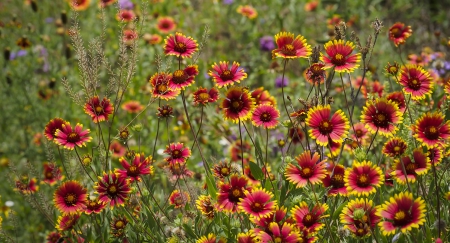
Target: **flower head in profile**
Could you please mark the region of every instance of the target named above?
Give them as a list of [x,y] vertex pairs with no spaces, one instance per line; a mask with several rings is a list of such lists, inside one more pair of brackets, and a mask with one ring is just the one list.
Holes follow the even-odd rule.
[[276,100],[276,98],[274,96],[270,95],[269,91],[264,89],[264,87],[259,87],[251,92],[251,97],[255,100],[255,104],[256,106],[264,104],[270,105],[275,107],[277,103]]
[[273,193],[269,192],[264,189],[260,188],[256,188],[250,192],[248,191],[244,192],[245,196],[238,204],[238,208],[243,212],[253,217],[262,218],[269,217],[271,213],[276,207],[277,203],[273,199],[274,196]]
[[160,72],[155,74],[151,77],[149,81],[152,87],[152,95],[154,98],[165,99],[165,100],[174,99],[180,94],[180,90],[178,89],[174,90],[169,87],[169,81],[172,77],[172,75],[164,72]]
[[299,242],[300,238],[300,236],[293,225],[286,222],[281,225],[278,224],[274,222],[271,222],[268,227],[267,231],[260,231],[258,236],[256,238],[260,240],[257,242],[266,243],[276,242],[291,243],[295,243]]
[[324,218],[329,216],[324,214],[329,208],[327,204],[323,204],[315,205],[311,210],[306,202],[302,201],[299,205],[294,206],[291,211],[292,216],[295,220],[296,224],[298,228],[305,228],[312,232],[317,232],[326,225],[320,221]]
[[424,200],[420,197],[414,199],[412,193],[408,192],[401,192],[400,194],[396,194],[383,204],[377,211],[377,215],[384,219],[378,223],[378,227],[379,226],[383,235],[388,235],[395,234],[397,229],[404,233],[410,231],[414,228],[418,228],[425,223],[425,212],[426,214],[425,204]]
[[110,172],[108,174],[104,172],[102,176],[98,178],[98,181],[94,187],[99,196],[98,198],[99,202],[109,203],[110,207],[112,208],[116,206],[122,206],[128,198],[131,191],[130,183],[128,179],[121,176],[117,173]]
[[396,91],[388,94],[387,93],[386,99],[393,102],[398,105],[399,111],[403,114],[406,108],[406,103],[405,98],[402,91]]
[[209,195],[200,195],[196,201],[196,206],[199,211],[208,219],[214,219],[216,210],[215,209],[214,205],[211,201],[211,196]]
[[224,161],[220,161],[220,162],[212,166],[211,170],[216,178],[223,180],[223,179],[228,177],[232,174],[234,169],[231,164],[230,162]]
[[165,16],[167,17],[159,17],[157,20],[156,27],[158,31],[164,34],[167,34],[175,30],[177,26],[173,18],[171,17]]
[[190,58],[198,49],[198,45],[196,41],[191,37],[187,37],[181,33],[177,32],[173,35],[171,34],[165,39],[164,52],[167,55],[174,55],[178,57],[185,58]]
[[381,135],[388,137],[393,136],[399,128],[396,125],[402,122],[403,118],[402,114],[399,110],[397,104],[384,98],[379,98],[374,101],[367,100],[362,112],[361,118],[361,122],[365,124],[367,129],[374,134],[378,132]]
[[330,117],[331,113],[331,109],[330,105],[323,106],[319,105],[310,109],[309,109],[306,120],[306,124],[310,127],[309,132],[310,136],[315,139],[318,144],[322,146],[327,146],[330,140],[334,141],[332,142],[342,143],[344,138],[347,136],[349,128],[349,121],[341,109],[337,111]]
[[280,117],[280,113],[276,107],[269,105],[263,104],[258,106],[254,109],[252,116],[252,122],[256,127],[260,127],[261,126],[265,129],[272,129],[276,127],[278,123],[278,118]]
[[355,161],[352,167],[346,170],[344,180],[348,190],[351,195],[363,196],[367,196],[376,192],[376,188],[381,186],[384,181],[384,175],[381,170],[378,166],[369,161],[357,162]]
[[61,212],[67,214],[71,214],[79,212],[84,210],[87,197],[87,190],[79,182],[71,180],[73,181],[67,181],[60,185],[54,194],[54,202],[57,209]]
[[185,206],[187,202],[191,201],[190,200],[190,197],[188,193],[184,191],[174,190],[171,194],[169,198],[169,204],[174,206],[176,208],[180,208]]
[[92,139],[93,138],[88,136],[90,131],[89,129],[85,130],[83,130],[83,125],[78,123],[76,125],[73,129],[68,121],[67,123],[62,124],[62,127],[55,132],[55,143],[67,149],[72,150],[76,147],[74,146],[82,147],[86,145],[86,142],[88,142],[92,140]]
[[230,178],[229,182],[220,181],[218,185],[218,192],[217,201],[216,205],[217,211],[236,212],[238,208],[238,204],[245,195],[246,190],[247,191],[251,189],[248,185],[248,181],[247,177],[234,174]]
[[371,235],[371,234],[375,228],[376,224],[380,221],[380,217],[376,213],[377,207],[375,207],[372,200],[364,199],[361,198],[352,200],[345,206],[340,215],[340,221],[345,225],[344,228],[348,229],[352,234],[358,238],[363,238]]
[[121,107],[123,109],[129,113],[138,113],[143,110],[144,107],[139,101],[131,100],[130,101],[124,102]]
[[222,107],[225,119],[230,120],[236,123],[240,121],[244,121],[250,118],[255,105],[254,104],[254,100],[251,96],[247,89],[240,87],[231,87],[227,92],[223,101],[222,102]]
[[127,160],[127,158],[123,157],[120,158],[119,161],[124,169],[116,169],[116,172],[121,176],[130,179],[130,183],[136,181],[141,181],[141,176],[146,175],[153,174],[153,166],[149,165],[152,161],[152,157],[145,157],[144,154],[136,154],[134,157],[132,162],[130,164]]
[[410,37],[412,33],[412,30],[410,26],[406,26],[404,23],[398,22],[397,22],[390,27],[389,32],[389,39],[394,42],[395,46],[397,46],[405,43],[406,39]]
[[297,186],[297,188],[304,187],[309,183],[314,184],[321,183],[321,180],[325,178],[327,174],[325,160],[320,162],[320,157],[317,152],[312,155],[310,150],[307,150],[295,158],[296,162],[288,164],[285,170],[285,175],[288,181],[289,181]]
[[233,62],[231,66],[230,65],[228,61],[220,61],[219,64],[215,63],[212,65],[212,69],[208,73],[212,78],[218,88],[222,88],[233,84],[238,83],[246,78],[247,78],[247,73],[245,73],[244,69],[240,68],[240,64],[237,62]]
[[124,236],[125,232],[125,228],[127,225],[129,221],[128,220],[125,216],[116,216],[111,220],[110,225],[111,232],[110,232],[114,237],[118,237],[119,238]]
[[185,69],[181,70],[182,69],[176,70],[174,71],[169,80],[169,88],[173,90],[178,90],[182,89],[183,90],[187,87],[194,83],[194,79],[198,74],[199,73],[197,65],[188,65]]
[[424,70],[421,66],[413,65],[406,65],[401,68],[401,74],[399,82],[403,87],[403,89],[406,94],[410,94],[413,100],[421,100],[425,98],[432,93],[432,89],[433,85],[432,79],[428,71]]
[[67,0],[72,8],[73,9],[76,11],[81,11],[85,10],[89,7],[91,0]]
[[314,84],[320,84],[324,82],[325,78],[325,68],[324,70],[325,64],[321,63],[312,63],[311,66],[306,69],[306,79],[309,83]]
[[56,166],[56,164],[52,163],[47,163],[47,162],[43,164],[44,172],[43,171],[44,177],[44,178],[42,182],[52,185],[56,184],[58,180],[59,181],[61,180],[65,177],[62,174],[62,170],[61,168]]
[[273,58],[277,57],[281,57],[286,59],[303,58],[307,58],[311,55],[312,51],[311,46],[307,44],[306,40],[303,36],[299,35],[294,38],[294,34],[289,32],[281,32],[275,35],[275,41],[277,45],[276,49],[272,50],[272,56]]
[[[407,183],[406,180],[408,180],[408,183],[415,183],[417,176],[422,175],[427,173],[431,166],[430,159],[426,156],[428,155],[423,153],[421,148],[413,151],[413,156],[414,161],[408,156],[401,157],[401,159],[396,161],[394,165],[394,171],[391,173],[398,183],[403,184]],[[406,177],[403,171],[403,165],[406,172]]]
[[327,187],[331,187],[328,191],[328,195],[333,196],[339,195],[343,196],[347,196],[348,193],[347,188],[345,185],[344,179],[345,173],[345,168],[343,165],[337,164],[329,164],[327,168],[328,172],[325,177],[322,181],[324,186]]
[[349,41],[345,42],[341,39],[339,40],[332,40],[326,43],[324,46],[327,56],[326,56],[321,53],[321,61],[325,63],[324,69],[334,67],[335,72],[348,72],[348,73],[352,72],[359,67],[358,63],[361,58],[361,53],[351,54],[355,48],[354,44]]
[[50,120],[45,127],[45,131],[44,132],[47,139],[51,141],[52,140],[55,138],[55,133],[58,129],[60,130],[62,129],[62,125],[66,123],[66,121],[60,118],[55,118],[51,120]]
[[252,19],[256,18],[258,14],[256,10],[256,9],[249,5],[239,5],[237,9],[237,13],[239,13],[244,16],[250,19]]
[[412,127],[414,133],[414,137],[425,146],[430,149],[448,143],[448,139],[450,138],[450,121],[445,119],[445,115],[437,111],[432,113],[428,112],[422,115],[416,122]]
[[401,156],[405,152],[407,148],[407,144],[406,143],[402,138],[398,137],[394,137],[394,138],[389,139],[384,145],[382,152],[386,155],[393,158]]
[[395,62],[392,64],[391,65],[388,61],[388,63],[385,67],[385,69],[384,69],[386,73],[392,76],[397,77],[400,72],[400,65],[396,62]]
[[55,227],[57,230],[62,231],[68,231],[72,229],[78,221],[80,217],[80,214],[64,214],[60,216],[59,216],[57,220],[57,224]]
[[88,215],[93,214],[98,214],[106,207],[106,203],[98,200],[98,198],[92,199],[89,196],[86,202],[86,205],[84,213]]
[[207,88],[199,87],[193,94],[193,99],[194,105],[206,105],[217,101],[219,97],[219,93],[217,89],[213,87],[208,92],[208,89]]
[[119,21],[126,22],[130,22],[134,20],[136,17],[136,16],[133,10],[122,9],[117,13],[116,18]]
[[176,163],[185,163],[187,160],[191,155],[191,151],[188,147],[184,147],[184,143],[172,143],[168,145],[167,145],[165,150],[164,151],[165,154],[169,155],[169,157],[165,158],[165,162],[166,161],[173,164]]
[[23,194],[25,195],[29,195],[30,194],[38,191],[39,187],[37,184],[37,179],[35,178],[30,178],[27,176],[21,176],[23,177],[19,180],[16,180],[15,184],[15,188],[14,190],[18,191]]
[[114,108],[112,104],[111,105],[110,100],[105,97],[100,101],[99,96],[95,96],[91,98],[85,103],[84,110],[86,114],[90,115],[94,123],[97,123],[103,121],[107,121],[109,116],[113,113]]

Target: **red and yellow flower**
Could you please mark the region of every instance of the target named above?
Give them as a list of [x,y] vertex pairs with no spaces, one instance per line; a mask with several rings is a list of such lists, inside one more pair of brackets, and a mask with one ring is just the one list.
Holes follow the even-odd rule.
[[87,189],[82,186],[79,182],[71,180],[73,181],[67,181],[60,185],[54,194],[54,198],[53,200],[57,209],[61,212],[65,214],[71,214],[79,212],[84,210],[87,197]]
[[265,129],[272,129],[276,127],[278,123],[278,120],[277,120],[280,116],[280,112],[275,107],[270,105],[263,104],[258,106],[254,109],[252,116],[252,121],[253,125],[257,127],[261,126]]
[[118,173],[114,173],[110,171],[108,174],[104,172],[102,177],[98,177],[98,181],[94,187],[99,196],[98,198],[99,202],[109,203],[110,207],[112,208],[116,206],[123,206],[125,202],[128,198],[131,190],[129,179],[122,177]]
[[303,58],[307,58],[311,55],[312,51],[311,46],[307,44],[306,40],[303,36],[299,35],[294,38],[294,34],[289,32],[281,32],[275,35],[275,41],[277,45],[276,49],[272,50],[272,56],[273,58],[277,57],[281,57],[286,59]]
[[327,173],[326,168],[325,160],[320,161],[320,157],[317,152],[312,155],[310,150],[306,150],[306,151],[296,157],[297,164],[288,164],[285,170],[285,175],[288,181],[296,185],[297,188],[304,187],[308,184],[308,182],[314,185],[322,182],[320,181],[325,178]]
[[189,65],[183,70],[178,70],[174,71],[169,80],[169,88],[173,90],[178,90],[182,89],[183,90],[195,82],[194,79],[198,74],[199,73],[197,65]]
[[64,214],[60,216],[59,216],[57,220],[57,224],[55,227],[57,230],[62,231],[68,231],[72,229],[78,221],[80,217],[80,214]]
[[208,89],[207,88],[199,87],[193,94],[193,99],[194,105],[206,105],[217,101],[219,97],[219,93],[217,89],[213,87],[208,92]]
[[93,214],[91,213],[98,214],[106,207],[106,203],[98,200],[98,198],[92,199],[88,197],[87,202],[86,200],[86,205],[84,213],[88,215]]
[[171,194],[169,198],[169,204],[174,206],[174,208],[180,208],[185,206],[187,202],[191,201],[190,200],[190,197],[188,193],[184,191],[174,190]]
[[57,165],[53,163],[49,163],[45,162],[43,165],[44,171],[44,178],[42,182],[46,183],[52,186],[52,185],[56,184],[57,181],[63,180],[64,176],[62,174],[62,170],[61,168],[56,166]]
[[69,122],[67,122],[61,125],[63,126],[55,132],[55,138],[54,142],[59,145],[62,146],[67,149],[72,150],[76,147],[74,146],[82,147],[86,145],[86,142],[92,141],[92,137],[89,137],[88,135],[90,131],[89,129],[85,130],[82,130],[84,125],[77,123],[73,130]]
[[402,138],[398,137],[394,137],[394,138],[389,139],[384,145],[382,152],[386,155],[393,158],[396,157],[402,156],[405,152],[407,148],[407,144],[406,143]]
[[352,168],[348,168],[345,173],[344,180],[350,195],[367,196],[376,192],[376,187],[380,187],[384,181],[384,175],[381,170],[378,166],[373,164],[369,161],[358,162],[354,161]]
[[290,243],[295,243],[299,242],[300,238],[300,236],[293,225],[286,222],[281,225],[278,224],[274,222],[273,222],[271,223],[270,223],[268,228],[268,232],[262,231],[260,231],[258,236],[255,238],[260,241],[258,242],[265,243],[277,242]]
[[400,112],[403,114],[406,108],[406,103],[405,98],[402,91],[396,91],[388,94],[387,93],[386,99],[392,101],[397,104]]
[[187,37],[181,33],[177,32],[176,31],[175,35],[170,34],[165,40],[164,49],[164,53],[167,55],[174,55],[181,58],[190,58],[198,49],[198,45],[196,41],[191,37]]
[[165,16],[167,17],[159,17],[157,20],[156,27],[158,31],[164,34],[167,34],[175,30],[177,26],[173,18],[171,17]]
[[379,222],[378,225],[380,228],[383,235],[388,235],[395,234],[396,230],[398,229],[403,233],[410,231],[414,228],[418,228],[425,223],[425,215],[426,211],[425,204],[424,200],[420,197],[414,199],[412,193],[408,192],[401,192],[400,194],[396,194],[387,201],[379,208],[377,210],[377,215],[383,218],[383,221]]
[[450,121],[445,119],[445,115],[437,111],[432,113],[428,112],[420,117],[412,127],[414,133],[414,137],[425,146],[430,149],[448,143],[448,139],[450,138]]
[[384,98],[379,98],[374,101],[368,100],[363,110],[361,117],[361,122],[365,124],[366,128],[373,134],[378,133],[384,136],[389,137],[394,135],[398,129],[396,125],[402,122],[403,118],[402,114],[399,110],[397,104]]
[[139,101],[132,100],[130,101],[124,102],[121,107],[123,109],[129,113],[138,113],[143,110],[144,106],[143,107]]
[[231,66],[230,66],[228,61],[220,61],[219,64],[215,63],[212,65],[212,69],[208,73],[212,78],[215,83],[215,85],[219,88],[225,87],[233,84],[238,83],[246,78],[247,78],[247,73],[245,73],[244,69],[239,67],[241,65],[237,62],[233,62]]
[[60,118],[55,118],[51,120],[50,120],[45,127],[45,129],[44,133],[47,139],[50,141],[56,138],[55,133],[58,129],[60,130],[62,129],[62,125],[66,123],[66,121]]
[[317,144],[323,146],[327,146],[330,140],[337,143],[342,143],[344,138],[347,136],[349,128],[349,122],[347,118],[344,114],[342,110],[339,110],[334,113],[330,119],[331,108],[330,105],[323,106],[319,105],[310,109],[309,109],[305,123],[312,128],[308,130],[309,134],[312,138],[316,140]]
[[424,70],[421,66],[413,65],[406,65],[401,68],[401,76],[399,82],[403,87],[403,89],[406,94],[410,94],[413,100],[420,100],[425,99],[427,95],[431,95],[432,91],[433,85],[432,79],[428,71]]
[[344,177],[345,175],[345,168],[343,165],[337,164],[329,164],[327,168],[328,172],[325,177],[322,181],[324,186],[326,187],[330,187],[328,191],[328,195],[331,196],[341,195],[342,196],[347,196],[348,193],[347,188],[345,185]]
[[348,229],[355,237],[362,238],[371,235],[376,225],[380,221],[380,217],[376,213],[377,207],[374,206],[372,200],[364,199],[353,199],[345,206],[340,215],[340,219],[341,223],[345,225],[344,228]]
[[165,158],[165,161],[172,164],[177,163],[185,163],[187,160],[191,155],[191,151],[188,147],[184,147],[184,143],[172,143],[168,145],[167,145],[165,150],[164,151],[165,154],[169,155],[169,157]]
[[264,189],[260,188],[256,188],[250,192],[246,190],[244,193],[246,197],[242,198],[238,204],[238,208],[243,212],[253,217],[260,218],[264,218],[269,217],[271,212],[275,209],[277,204],[276,201],[272,201],[273,197],[274,197],[273,193],[269,192]]
[[218,193],[216,207],[217,211],[236,212],[238,207],[237,206],[241,199],[244,198],[246,190],[247,191],[251,189],[248,185],[248,179],[244,176],[232,175],[229,182],[225,182],[221,181],[218,186]]
[[292,216],[295,220],[298,228],[305,228],[311,232],[317,232],[326,225],[319,220],[329,216],[324,214],[329,208],[327,204],[321,204],[315,205],[311,210],[307,203],[302,201],[299,205],[294,206],[291,211]]
[[237,13],[239,13],[244,16],[250,19],[252,19],[256,18],[258,14],[256,10],[256,9],[249,5],[239,5],[237,9]]
[[358,63],[361,58],[361,53],[353,54],[352,53],[355,47],[353,43],[349,41],[345,42],[341,39],[342,40],[332,40],[328,42],[324,46],[325,50],[328,56],[326,56],[321,53],[321,61],[325,63],[324,69],[332,68],[333,67],[336,72],[352,72],[359,67]]
[[153,168],[154,167],[149,164],[153,161],[151,156],[147,157],[144,156],[144,154],[136,154],[131,164],[128,162],[126,158],[122,157],[119,160],[119,161],[124,169],[125,170],[117,169],[116,168],[116,173],[123,177],[128,178],[130,179],[130,183],[134,182],[135,181],[141,181],[141,177],[144,175],[149,175],[153,174]]
[[91,0],[67,0],[72,8],[76,11],[81,11],[85,10],[89,7]]
[[85,103],[84,110],[86,114],[90,115],[94,123],[97,123],[103,121],[107,121],[109,116],[113,113],[114,109],[114,108],[110,102],[110,100],[105,97],[104,97],[101,102],[98,96],[95,96],[91,98]]
[[[430,159],[426,156],[428,155],[423,153],[421,148],[413,150],[413,157],[414,161],[411,160],[410,156],[405,156],[400,159],[402,160],[397,160],[394,166],[394,171],[391,173],[398,183],[405,184],[407,179],[409,183],[415,183],[417,175],[422,175],[427,173],[427,172],[431,166]],[[403,171],[403,165],[406,172],[406,177]]]
[[240,121],[244,121],[250,118],[253,110],[255,106],[254,103],[254,99],[250,95],[247,89],[240,87],[231,87],[227,92],[221,106],[222,107],[225,119],[230,120],[236,123]]
[[214,206],[211,201],[211,196],[209,195],[200,195],[196,201],[196,206],[199,211],[208,219],[213,219],[216,211]]
[[172,77],[171,76],[173,75],[162,72],[154,74],[149,81],[152,87],[152,94],[154,98],[165,99],[165,100],[174,99],[180,94],[180,90],[174,90],[169,87],[169,81]]
[[397,46],[405,43],[406,39],[410,37],[412,33],[412,30],[410,26],[405,26],[405,24],[400,22],[398,22],[396,23],[390,27],[389,32],[389,39],[394,42],[395,46]]
[[134,20],[136,17],[136,16],[133,10],[122,9],[117,13],[116,18],[119,21],[126,22],[130,22]]

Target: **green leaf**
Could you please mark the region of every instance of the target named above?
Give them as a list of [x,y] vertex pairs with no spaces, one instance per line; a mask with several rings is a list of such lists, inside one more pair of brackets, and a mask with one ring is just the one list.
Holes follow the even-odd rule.
[[341,213],[343,209],[346,205],[347,204],[343,203],[334,211],[332,218],[334,220],[338,218]]
[[194,239],[198,238],[194,231],[192,230],[191,226],[187,224],[183,224],[183,227],[188,237],[189,238]]
[[259,180],[263,179],[263,173],[262,169],[255,163],[251,162],[249,163],[251,174],[252,172],[252,176],[257,180]]
[[213,198],[212,199],[216,200],[217,198],[217,193],[216,184],[214,183],[214,179],[210,176],[208,175],[206,178],[207,188],[208,186],[208,191],[209,195]]

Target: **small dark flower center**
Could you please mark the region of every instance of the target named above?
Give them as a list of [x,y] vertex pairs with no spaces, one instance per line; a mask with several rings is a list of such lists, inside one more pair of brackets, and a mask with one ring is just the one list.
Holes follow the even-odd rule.
[[366,187],[370,185],[370,181],[368,175],[366,174],[360,174],[362,175],[358,175],[357,180],[357,185],[361,187]]
[[241,189],[237,188],[232,188],[229,194],[229,200],[236,203],[240,201],[240,197],[241,198],[243,197],[243,193],[242,193]]
[[181,158],[181,151],[177,149],[177,150],[172,151],[172,157],[176,159]]
[[303,167],[300,172],[300,175],[304,178],[310,178],[312,176],[313,172],[313,170],[311,168],[307,167]]
[[415,174],[415,170],[417,167],[416,163],[411,163],[405,166],[407,167],[405,169],[407,174],[412,175],[413,175]]
[[288,56],[295,56],[296,54],[295,48],[292,44],[289,44],[285,45],[282,49],[282,53]]
[[103,111],[103,107],[99,106],[96,106],[95,109],[96,113],[98,114],[102,112]]
[[322,134],[327,135],[333,131],[333,126],[329,121],[325,120],[325,121],[320,122],[319,127],[319,132]]
[[363,131],[359,130],[358,131],[357,129],[355,133],[356,137],[361,138],[363,135]]
[[342,174],[334,174],[331,179],[331,183],[333,188],[341,188],[345,186],[345,184],[344,179]]
[[411,222],[411,217],[408,212],[402,211],[404,210],[400,210],[394,214],[393,225],[397,227],[400,227],[409,224],[410,220]]
[[341,66],[345,64],[346,63],[346,59],[345,58],[342,54],[338,53],[331,59],[333,60],[331,60],[333,64],[337,66]]
[[45,174],[46,179],[53,179],[53,173],[50,171],[46,173]]
[[72,193],[67,194],[64,198],[64,202],[65,200],[66,205],[72,206],[72,205],[76,204],[77,199],[77,195]]
[[221,168],[220,172],[222,176],[228,176],[230,173],[229,169],[226,167],[222,167],[224,168]]
[[233,75],[230,70],[225,70],[220,74],[220,78],[224,81],[228,81],[233,79]]
[[181,53],[181,54],[187,51],[187,47],[185,43],[177,42],[174,48],[176,52]]
[[172,79],[174,83],[179,84],[180,84],[186,81],[188,77],[187,76],[185,72],[183,71],[185,70],[177,70],[173,73],[173,77]]
[[205,102],[209,100],[210,96],[208,93],[201,93],[198,95],[198,99],[202,102]]
[[253,202],[255,203],[252,203],[251,208],[253,212],[261,212],[263,209],[263,205],[257,202]]
[[312,213],[307,213],[309,214],[306,214],[302,220],[303,225],[307,227],[308,228],[312,226],[316,221],[314,215],[310,214]]
[[394,29],[390,29],[392,30],[390,31],[392,35],[396,38],[402,37],[401,36],[401,32],[399,28],[392,28]]
[[116,185],[109,185],[107,189],[108,194],[111,196],[115,196],[117,193],[117,189]]
[[267,112],[263,112],[265,113],[262,113],[260,117],[261,121],[266,122],[272,121],[271,120],[271,114]]
[[411,89],[415,90],[419,90],[421,87],[421,81],[415,78],[411,78],[413,79],[408,80],[408,85]]
[[168,91],[168,88],[166,84],[159,84],[158,86],[157,84],[157,89],[158,93],[162,94]]
[[115,224],[115,228],[117,229],[121,229],[124,228],[125,225],[123,221],[121,220],[117,220]]
[[426,138],[431,140],[435,140],[439,138],[439,132],[438,128],[437,128],[434,126],[430,126],[425,128],[424,134]]
[[242,110],[243,106],[243,102],[239,100],[235,100],[231,102],[231,107],[233,111],[238,112]]
[[71,132],[67,137],[67,141],[73,143],[77,142],[81,139],[80,138],[79,134],[75,132]]
[[388,127],[389,123],[389,121],[388,116],[384,113],[379,113],[373,116],[373,122],[376,127],[380,127],[384,128]]

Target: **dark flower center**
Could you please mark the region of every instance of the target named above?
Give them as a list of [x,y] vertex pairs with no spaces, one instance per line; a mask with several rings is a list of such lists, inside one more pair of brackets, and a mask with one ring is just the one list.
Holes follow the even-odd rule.
[[183,157],[182,156],[182,155],[181,151],[177,150],[173,150],[175,151],[172,151],[172,157],[176,159],[179,158]]
[[421,81],[416,78],[413,78],[408,80],[408,85],[411,89],[415,90],[419,90],[421,87]]
[[373,122],[376,127],[381,127],[383,128],[388,127],[389,123],[389,121],[388,116],[384,113],[377,113],[377,114],[373,116]]
[[394,226],[399,227],[407,225],[411,221],[411,217],[408,212],[402,211],[404,210],[399,210],[399,211],[395,213],[393,221],[394,221],[393,224]]
[[209,100],[210,96],[208,93],[201,93],[198,95],[198,99],[202,102],[205,102]]
[[77,142],[81,139],[80,138],[79,134],[75,132],[71,132],[67,137],[67,141],[73,143]]
[[438,128],[437,128],[434,126],[430,126],[425,128],[424,134],[426,138],[431,140],[435,140],[439,138],[439,132]]
[[333,131],[333,126],[329,121],[325,120],[326,121],[321,121],[319,125],[319,132],[322,134],[327,135]]
[[53,173],[50,171],[46,173],[45,174],[46,179],[53,179]]
[[231,102],[231,107],[234,112],[239,112],[243,109],[243,105],[244,105],[243,101],[239,100],[235,100]]
[[305,215],[302,220],[303,225],[308,228],[312,226],[316,221],[315,216],[310,213],[309,213]]
[[285,45],[282,49],[282,53],[288,56],[295,56],[296,54],[295,48],[292,44],[289,44]]
[[412,175],[413,175],[415,174],[415,170],[417,167],[416,163],[411,163],[405,166],[407,167],[405,169],[407,174]]
[[168,91],[168,88],[166,84],[160,84],[157,86],[157,90],[159,94],[162,94]]
[[99,106],[96,106],[95,109],[96,113],[98,114],[102,112],[103,111],[103,107]]
[[333,188],[341,188],[345,186],[345,184],[344,179],[342,174],[334,174],[331,179],[331,183]]
[[115,228],[118,229],[123,229],[125,225],[125,223],[121,220],[117,220],[115,223]]
[[391,66],[390,68],[389,66],[388,72],[391,74],[396,74],[398,72],[398,68],[395,66]]
[[186,81],[188,77],[187,76],[185,72],[183,71],[185,70],[176,70],[173,75],[173,78],[172,79],[174,83],[179,84],[180,84]]
[[345,64],[346,63],[346,59],[345,58],[342,54],[338,53],[332,58],[331,62],[335,65],[337,66],[341,66]]
[[76,205],[77,199],[77,195],[72,193],[67,194],[64,198],[64,202],[65,200],[66,205],[73,206],[75,203]]
[[174,48],[175,51],[182,54],[183,53],[187,51],[187,47],[185,43],[177,42]]
[[263,112],[265,113],[262,113],[260,117],[261,121],[266,122],[272,121],[271,120],[271,114],[267,112]]
[[230,70],[225,70],[220,74],[220,78],[224,81],[228,81],[233,79],[233,75]]
[[255,202],[250,205],[252,206],[250,206],[253,212],[261,212],[263,209],[263,205],[257,202]]
[[304,178],[310,178],[313,174],[313,170],[311,168],[307,167],[303,167],[300,172],[300,175]]
[[370,181],[368,175],[366,174],[360,174],[362,175],[358,175],[356,184],[361,187],[366,187],[370,185]]
[[224,168],[221,168],[220,172],[222,176],[226,177],[227,176],[230,174],[230,170],[226,167],[222,167]]
[[390,31],[392,35],[396,38],[402,37],[401,36],[401,32],[399,28],[392,28],[394,29],[390,29],[392,30]]
[[358,131],[357,129],[355,133],[356,137],[361,138],[363,135],[363,131],[359,130]]
[[115,197],[118,193],[117,186],[113,184],[114,185],[109,185],[107,189],[108,195],[112,197]]
[[131,165],[128,170],[128,173],[126,173],[130,176],[134,177],[139,175],[139,171],[137,167],[138,166],[132,165]]
[[235,203],[238,203],[243,196],[243,194],[241,190],[242,189],[236,188],[232,188],[230,191],[229,196],[229,200]]

